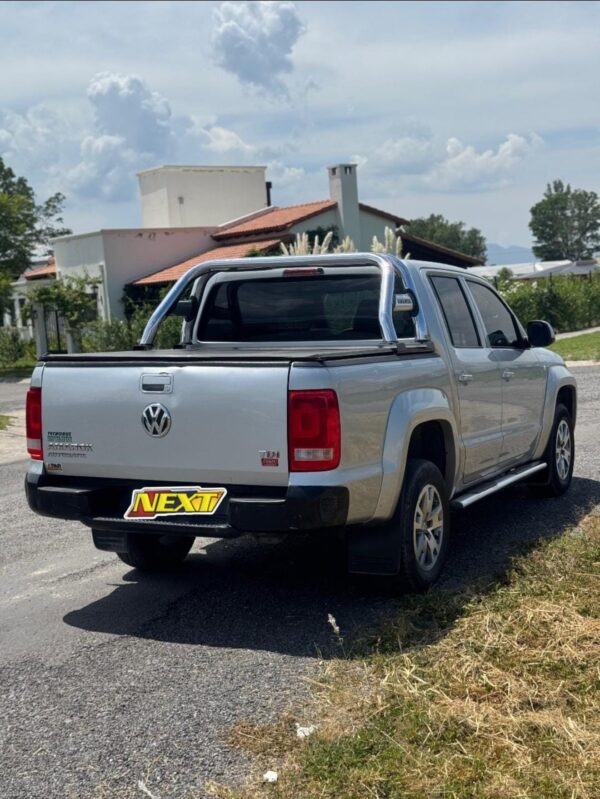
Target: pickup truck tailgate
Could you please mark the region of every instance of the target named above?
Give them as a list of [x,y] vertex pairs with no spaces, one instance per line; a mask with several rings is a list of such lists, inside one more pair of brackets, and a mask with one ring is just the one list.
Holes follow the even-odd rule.
[[[99,366],[84,362],[66,365],[51,363],[44,368],[42,383],[42,414],[44,459],[47,469],[64,475],[102,477],[192,483],[263,485],[280,486],[288,482],[287,431],[287,396],[289,363],[277,363],[250,369],[247,364],[165,366],[126,363]],[[147,408],[158,404],[167,412],[170,422],[160,424],[163,414],[159,408],[157,427],[151,424],[156,415],[155,408],[146,413],[151,423],[144,425],[143,414]]]

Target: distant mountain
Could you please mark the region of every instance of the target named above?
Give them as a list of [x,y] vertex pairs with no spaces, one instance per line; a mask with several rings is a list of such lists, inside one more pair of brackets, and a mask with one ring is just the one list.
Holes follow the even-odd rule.
[[532,251],[526,247],[515,245],[503,246],[492,243],[487,243],[487,264],[492,265],[496,264],[501,265],[532,262],[536,260]]

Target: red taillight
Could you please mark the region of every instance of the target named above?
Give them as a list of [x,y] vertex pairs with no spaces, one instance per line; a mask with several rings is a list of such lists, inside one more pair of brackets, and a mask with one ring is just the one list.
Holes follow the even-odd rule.
[[26,427],[27,449],[32,459],[43,460],[42,439],[42,423],[41,400],[41,388],[37,387],[28,389],[26,400]]
[[341,438],[338,400],[334,390],[312,390],[290,391],[288,395],[288,440],[289,468],[291,472],[306,471],[321,471],[334,469],[339,465],[341,452]]

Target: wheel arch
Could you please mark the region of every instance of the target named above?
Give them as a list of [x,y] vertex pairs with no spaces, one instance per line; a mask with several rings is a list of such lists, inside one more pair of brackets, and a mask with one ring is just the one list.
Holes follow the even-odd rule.
[[428,388],[404,392],[396,397],[390,409],[384,442],[382,462],[382,485],[373,521],[380,521],[390,518],[396,507],[402,487],[408,457],[430,460],[440,468],[451,495],[455,485],[458,459],[458,435],[456,421],[447,395],[440,389]]
[[549,367],[544,406],[542,416],[541,432],[533,456],[533,460],[541,458],[546,449],[553,425],[556,406],[560,403],[565,404],[571,415],[573,427],[575,427],[577,411],[577,385],[574,377],[563,364]]

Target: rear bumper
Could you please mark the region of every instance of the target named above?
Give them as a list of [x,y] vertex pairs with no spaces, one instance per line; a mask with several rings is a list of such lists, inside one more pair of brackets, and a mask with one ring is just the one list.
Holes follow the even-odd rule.
[[248,532],[263,533],[302,531],[346,525],[350,493],[346,487],[294,486],[281,489],[270,489],[263,487],[227,486],[227,496],[215,516],[177,516],[170,519],[131,521],[123,518],[134,489],[152,485],[152,481],[141,482],[95,478],[67,478],[30,470],[25,477],[25,489],[30,508],[40,515],[69,520],[76,520],[99,531],[150,532],[226,538],[238,536]]

